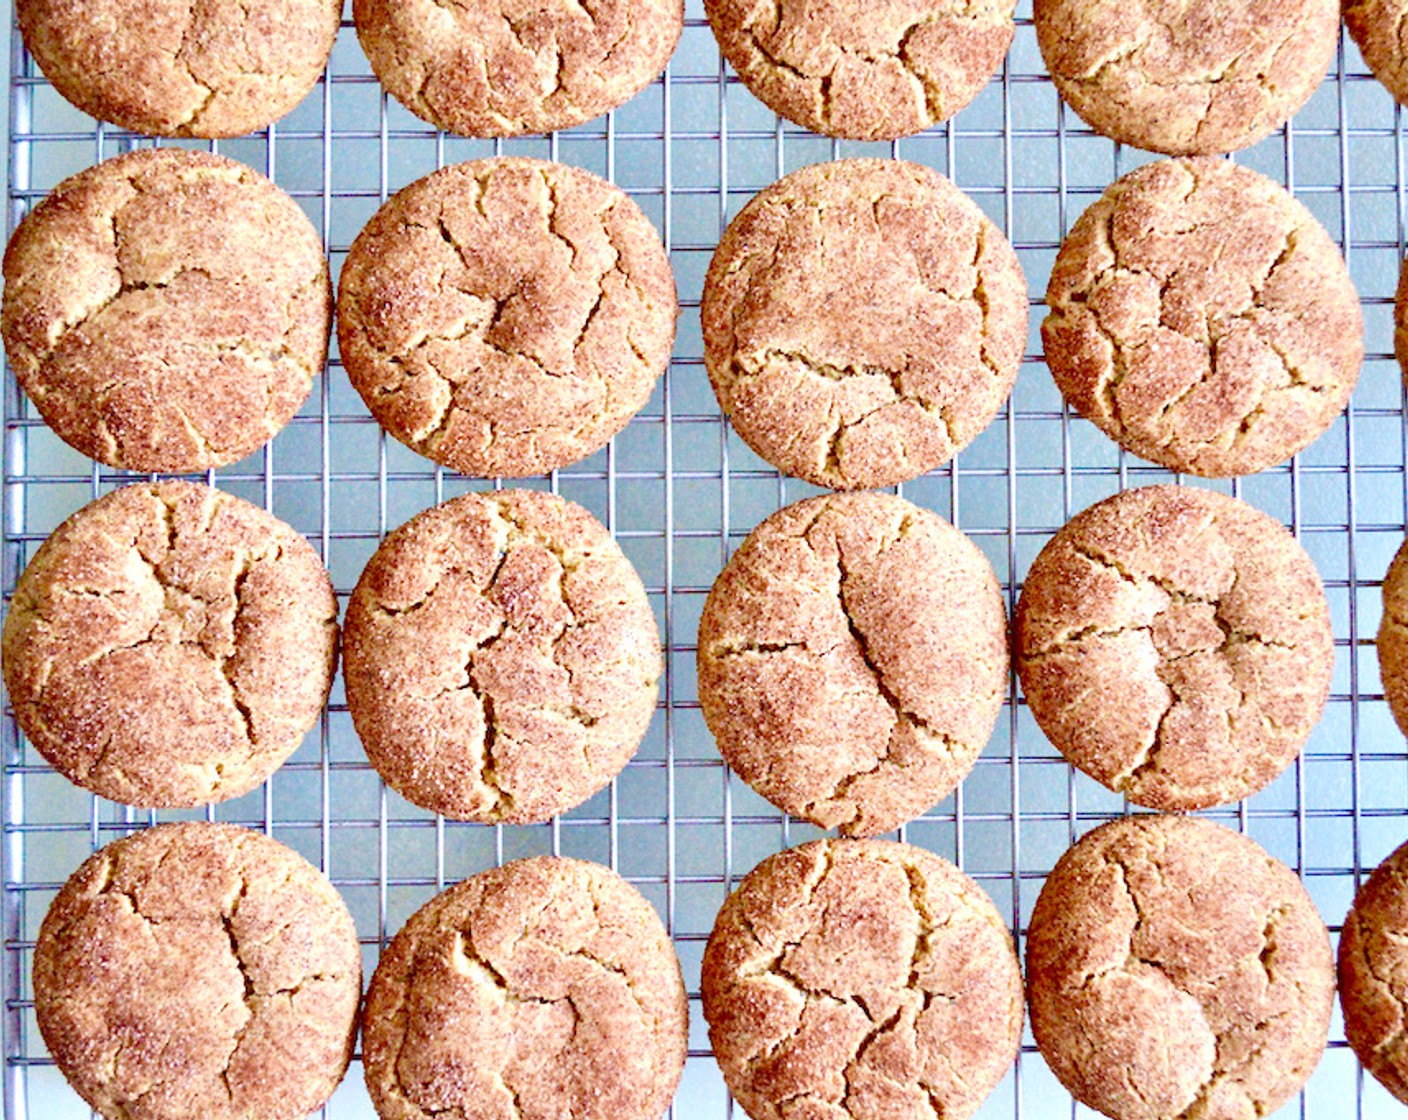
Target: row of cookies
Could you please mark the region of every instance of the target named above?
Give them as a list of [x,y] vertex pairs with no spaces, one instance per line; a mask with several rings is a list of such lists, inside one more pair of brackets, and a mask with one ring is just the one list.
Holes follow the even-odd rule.
[[[1146,3],[1110,8],[1084,0],[1036,0],[1033,16],[1040,50],[1063,98],[1096,130],[1124,143],[1170,154],[1220,154],[1254,143],[1285,122],[1320,84],[1334,53],[1341,13],[1337,0],[1193,2],[1171,20]],[[527,7],[498,0],[449,5],[426,0],[354,0],[352,12],[359,39],[378,79],[408,109],[440,128],[469,136],[498,137],[573,127],[628,101],[664,69],[684,28],[683,0],[607,0],[586,5],[566,1]],[[339,25],[342,0],[269,0],[191,5],[169,0],[137,10],[129,0],[76,7],[61,0],[21,0],[16,11],[27,48],[62,95],[85,112],[136,131],[165,136],[233,137],[267,126],[304,99],[326,66]],[[708,0],[704,8],[724,56],[758,98],[781,115],[823,134],[867,141],[915,134],[959,111],[1001,68],[1013,38],[1015,0],[891,0],[867,5],[863,19],[846,0]],[[1401,38],[1402,0],[1358,0],[1346,6],[1346,20],[1374,70],[1400,99],[1408,89]]]

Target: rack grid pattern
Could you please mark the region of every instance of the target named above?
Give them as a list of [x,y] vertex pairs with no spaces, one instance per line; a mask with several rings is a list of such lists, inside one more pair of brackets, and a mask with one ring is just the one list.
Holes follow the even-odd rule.
[[[766,855],[819,834],[786,819],[727,773],[696,704],[693,658],[698,615],[714,575],[750,528],[782,505],[817,492],[757,460],[723,422],[704,373],[697,309],[704,271],[723,226],[756,191],[797,166],[845,155],[894,155],[937,167],[977,200],[1015,244],[1033,296],[1028,351],[1012,400],[989,429],[947,466],[899,490],[966,530],[993,563],[1011,608],[1030,560],[1070,514],[1120,489],[1175,477],[1130,457],[1065,409],[1040,359],[1040,298],[1062,234],[1115,177],[1152,158],[1097,137],[1061,105],[1038,55],[1029,0],[1019,2],[1016,40],[1003,72],[951,123],[894,144],[835,143],[776,120],[723,67],[698,0],[688,0],[685,34],[666,74],[625,107],[569,132],[498,143],[439,134],[383,96],[345,19],[326,79],[292,115],[259,135],[209,146],[264,171],[298,200],[325,237],[335,274],[356,232],[392,191],[446,163],[502,152],[558,159],[603,174],[628,191],[657,225],[671,254],[683,304],[674,362],[645,409],[605,451],[529,485],[548,487],[590,508],[614,533],[646,582],[668,652],[658,712],[639,754],[607,791],[545,826],[493,828],[442,821],[387,793],[361,752],[338,684],[319,728],[260,791],[198,813],[144,813],[93,798],[53,773],[20,734],[8,706],[0,729],[4,944],[0,972],[4,1115],[11,1120],[52,1120],[89,1114],[50,1063],[34,1022],[29,976],[34,935],[57,886],[94,848],[156,820],[201,816],[259,827],[299,850],[328,873],[354,911],[368,976],[387,937],[436,890],[494,862],[553,851],[607,862],[641,888],[669,924],[691,994],[691,1056],[671,1114],[683,1120],[737,1116],[711,1058],[697,997],[700,955],[715,912],[733,883]],[[1338,652],[1332,698],[1300,761],[1250,801],[1207,814],[1250,834],[1298,871],[1335,932],[1363,875],[1408,836],[1408,751],[1383,702],[1373,645],[1382,575],[1404,536],[1408,493],[1404,388],[1392,356],[1391,305],[1404,245],[1406,142],[1402,114],[1345,39],[1326,82],[1288,128],[1235,158],[1288,186],[1340,241],[1366,308],[1368,361],[1348,413],[1293,463],[1221,487],[1288,523],[1314,558],[1329,589]],[[205,478],[287,519],[321,550],[343,602],[384,532],[446,496],[490,485],[445,473],[384,436],[348,384],[335,354],[299,417],[262,452]],[[1075,837],[1129,807],[1067,766],[1036,728],[1013,683],[995,736],[961,789],[899,834],[957,862],[988,890],[1020,939],[1045,874]],[[7,599],[32,551],[66,515],[133,477],[92,464],[50,434],[7,370],[4,379],[3,587]],[[12,34],[8,230],[65,175],[150,140],[98,125],[65,104],[40,74]],[[1356,1066],[1337,1016],[1325,1060],[1285,1117],[1390,1117],[1400,1107]],[[1086,1117],[1048,1072],[1027,1035],[1018,1065],[984,1106],[981,1117]],[[356,1062],[324,1113],[334,1120],[372,1116]]]

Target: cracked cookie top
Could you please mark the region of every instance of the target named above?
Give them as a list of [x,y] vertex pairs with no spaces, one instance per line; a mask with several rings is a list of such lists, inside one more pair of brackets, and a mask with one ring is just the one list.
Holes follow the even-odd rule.
[[522,1120],[657,1120],[671,1100],[686,1061],[687,1003],[680,967],[666,930],[645,897],[616,873],[591,862],[547,856],[521,860],[477,874],[438,895],[414,914],[384,952],[367,992],[363,1041],[366,1082],[379,1115],[386,1120],[422,1120],[446,1115],[512,1117]]
[[844,0],[705,0],[705,10],[722,52],[753,94],[777,113],[815,132],[846,139],[886,140],[914,134],[948,118],[968,104],[1000,67],[1013,38],[1015,0],[872,0],[862,5]]
[[20,576],[3,631],[3,671],[17,720],[34,747],[67,778],[105,798],[146,807],[192,807],[245,794],[274,772],[318,719],[331,686],[337,652],[337,604],[329,576],[309,543],[292,528],[246,501],[194,483],[170,481],[129,486],[98,499],[67,519],[43,544]]
[[1347,27],[1370,69],[1399,103],[1408,104],[1408,0],[1343,0],[1343,16]]
[[1080,0],[1034,0],[1034,20],[1041,54],[1063,99],[1091,128],[1121,143],[1172,155],[1209,155],[1234,151],[1264,138],[1290,118],[1310,97],[1326,74],[1338,42],[1339,0]]
[[565,129],[595,118],[633,98],[664,69],[680,37],[685,12],[682,0],[353,0],[353,15],[361,44],[381,84],[407,109],[441,129],[472,137],[503,137]]
[[1010,393],[1026,342],[1028,308],[1024,276],[1008,241],[972,201],[940,174],[920,165],[896,160],[854,159],[806,167],[758,194],[728,226],[709,268],[703,293],[702,320],[707,370],[720,405],[742,439],[760,456],[787,473],[833,490],[885,486],[909,480],[947,461],[989,424]]
[[960,1120],[975,1112],[1017,1056],[1023,1021],[1022,977],[1011,937],[995,907],[978,885],[944,859],[916,847],[882,840],[820,840],[770,856],[749,874],[722,906],[701,963],[702,999],[714,1052],[730,1090],[753,1120],[824,1117],[876,1120],[897,1116]]
[[1076,1099],[1116,1120],[1242,1120],[1269,1115],[1300,1090],[1325,1048],[1334,997],[1334,965],[1327,931],[1297,875],[1246,836],[1199,818],[1154,815],[1119,819],[1093,830],[1062,856],[1040,892],[1027,935],[1026,973],[1033,1034],[1048,1065]]
[[351,915],[328,879],[295,852],[267,836],[225,823],[188,822],[158,825],[110,844],[89,858],[62,887],[44,918],[34,950],[33,983],[37,1023],[58,1067],[83,1099],[109,1120],[296,1120],[321,1107],[342,1079],[352,1053],[361,987],[361,955]]
[[1046,358],[1056,382],[1069,404],[1127,450],[1170,469],[1210,477],[1250,474],[1283,461],[1310,444],[1341,414],[1356,383],[1363,355],[1363,324],[1357,295],[1339,250],[1309,211],[1270,179],[1229,162],[1210,158],[1161,161],[1142,167],[1114,183],[1076,222],[1058,254],[1047,292],[1050,313],[1041,326]]
[[645,403],[670,358],[677,314],[676,291],[667,255],[650,221],[626,194],[597,176],[573,167],[525,158],[501,157],[449,166],[409,185],[383,206],[355,240],[341,273],[338,296],[338,335],[342,359],[353,384],[386,431],[420,453],[457,471],[482,478],[538,475],[579,460],[604,446]]
[[507,490],[464,495],[424,512],[389,535],[367,565],[348,604],[344,644],[347,700],[353,720],[371,761],[389,785],[418,805],[456,819],[521,823],[542,821],[587,799],[607,784],[634,754],[654,711],[663,660],[656,623],[639,577],[605,528],[583,508],[545,492]]
[[188,472],[231,464],[258,449],[293,417],[324,367],[332,308],[328,266],[318,234],[294,201],[262,175],[235,161],[198,151],[154,149],[117,156],[62,182],[18,227],[4,255],[4,292],[0,323],[8,358],[23,389],[57,435],[82,453],[114,467],[141,472]]
[[784,811],[847,835],[868,836],[894,829],[941,801],[967,775],[991,734],[1005,695],[1008,669],[1006,617],[999,585],[985,557],[966,537],[937,515],[891,495],[869,492],[812,498],[784,508],[756,527],[717,579],[702,611],[697,654],[700,705],[725,760],[745,781]]
[[239,136],[264,128],[293,109],[310,92],[326,66],[339,27],[342,0],[83,0],[17,0],[15,7],[25,45],[58,92],[81,111],[129,130],[156,136],[218,138]]
[[1408,1105],[1408,984],[1408,844],[1402,845],[1383,861],[1359,890],[1339,937],[1338,978],[1347,1039],[1362,1064],[1398,1100]]
[[1047,737],[1077,768],[1138,804],[1168,810],[1198,809],[1247,797],[1271,781],[1293,761],[1319,718],[1329,693],[1334,660],[1332,627],[1323,586],[1311,559],[1282,524],[1241,501],[1215,492],[1169,485],[1124,492],[1079,513],[1047,543],[1027,574],[1015,618],[1015,660],[1029,708]]
[[1382,588],[1383,612],[1377,636],[1377,650],[1385,698],[1400,729],[1408,735],[1408,540],[1399,548],[1385,576]]

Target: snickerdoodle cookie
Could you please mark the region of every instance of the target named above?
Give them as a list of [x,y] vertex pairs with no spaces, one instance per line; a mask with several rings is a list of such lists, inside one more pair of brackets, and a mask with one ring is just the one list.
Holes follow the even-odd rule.
[[1116,1120],[1237,1120],[1268,1115],[1300,1090],[1325,1048],[1334,997],[1334,963],[1326,929],[1299,878],[1247,837],[1200,818],[1155,815],[1119,819],[1092,831],[1064,855],[1048,877],[1035,906],[1027,938],[1027,985],[1033,1033],[1048,1065],[1076,1099]]
[[682,34],[684,0],[547,0],[530,4],[507,0],[353,0],[353,14],[361,44],[376,74],[389,93],[412,112],[440,128],[467,136],[502,137],[568,128],[598,116],[634,97],[663,70]]
[[1040,51],[1062,97],[1093,129],[1121,143],[1170,155],[1227,153],[1254,143],[1278,128],[1306,102],[1323,79],[1337,47],[1339,0],[1186,0],[1174,6],[1162,0],[1034,0],[1034,17]]
[[1136,803],[1166,810],[1189,810],[1240,799],[1265,786],[1293,761],[1320,715],[1329,693],[1334,657],[1330,617],[1322,583],[1308,554],[1280,523],[1237,499],[1202,489],[1159,486],[1121,493],[1078,514],[1048,542],[1029,570],[1016,611],[1014,656],[1028,704],[1041,729],[1075,766]]
[[1408,540],[1399,548],[1385,576],[1382,588],[1383,611],[1377,636],[1377,650],[1385,698],[1399,727],[1408,735]]
[[998,583],[985,557],[965,536],[941,518],[893,495],[867,492],[817,497],[786,507],[757,526],[718,577],[702,611],[697,654],[700,703],[723,756],[742,778],[784,811],[848,835],[868,836],[894,829],[942,800],[967,775],[991,734],[1005,695],[1008,669],[1006,615]]
[[1400,103],[1408,103],[1408,47],[1402,35],[1408,20],[1408,0],[1343,0],[1343,15],[1347,27],[1370,69],[1379,80]]
[[239,136],[262,128],[289,112],[309,93],[326,66],[340,22],[342,0],[44,0],[17,0],[15,8],[25,45],[59,93],[83,112],[130,130],[159,136],[216,138]]
[[351,717],[372,762],[391,787],[422,807],[459,819],[520,823],[544,820],[585,800],[607,784],[636,751],[654,710],[663,661],[656,623],[640,579],[606,529],[583,508],[549,494],[530,490],[467,494],[424,512],[388,535],[365,569],[348,604],[344,644],[346,688]]
[[652,224],[624,192],[580,168],[508,156],[449,166],[406,187],[383,206],[355,240],[341,273],[338,296],[338,339],[347,374],[380,424],[409,447],[457,471],[481,477],[516,477],[545,473],[583,458],[607,443],[645,403],[670,358],[678,305],[669,260]]
[[1405,1046],[1405,1028],[1408,1024],[1408,844],[1402,845],[1382,862],[1360,889],[1344,924],[1339,943],[1338,975],[1346,1036],[1363,1066],[1398,1099],[1408,1105],[1408,1050]]
[[298,1120],[320,1107],[342,1079],[352,1053],[361,987],[361,955],[351,915],[330,882],[297,853],[265,835],[227,824],[192,822],[161,825],[118,840],[92,855],[62,887],[45,917],[34,950],[33,985],[37,1023],[57,1065],[84,1100],[110,1120]]
[[245,457],[268,441],[299,409],[325,363],[332,306],[328,267],[319,235],[295,202],[263,176],[236,161],[198,151],[158,148],[117,156],[66,180],[19,225],[4,255],[3,335],[6,352],[20,384],[53,430],[77,451],[115,467],[142,472],[187,472],[221,466]]
[[979,886],[947,861],[919,848],[882,840],[820,840],[772,856],[747,875],[716,918],[702,963],[702,999],[714,1052],[731,1091],[752,1120],[786,1120],[790,1117],[846,1117],[855,1120],[929,1116],[958,1120],[973,1114],[1004,1075],[1018,1052],[1023,1020],[1022,977],[1011,937],[995,907]]
[[319,717],[331,685],[337,650],[337,603],[328,574],[308,542],[286,524],[248,502],[195,483],[169,481],[134,485],[108,494],[78,511],[49,536],[20,576],[3,632],[3,675],[19,724],[37,750],[69,779],[106,798],[147,807],[190,807],[241,795],[265,780],[295,748]]
[[752,92],[775,112],[813,131],[836,137],[864,140],[892,139],[916,133],[948,118],[968,104],[1000,67],[1013,38],[1015,0],[871,0],[861,8],[841,0],[705,0],[705,11],[723,54]]
[[1395,299],[1393,316],[1394,322],[1394,343],[1397,360],[1405,378],[1408,379],[1408,257],[1400,268],[1400,276]]
[[687,1039],[687,1000],[679,964],[662,921],[634,887],[604,866],[573,859],[537,856],[481,872],[436,896],[413,915],[384,952],[368,989],[363,1019],[365,1077],[374,1105],[384,1120],[423,1120],[444,1116],[513,1116],[528,1120],[656,1120],[667,1108],[685,1065]]
[[916,477],[948,460],[988,425],[1009,396],[1026,343],[1028,306],[1024,276],[1009,242],[972,201],[937,171],[897,160],[854,159],[807,167],[773,184],[754,198],[730,224],[712,260],[703,291],[702,318],[706,364],[715,393],[738,434],[754,451],[784,472],[833,489],[886,486]]
[[1226,161],[1182,158],[1146,165],[1117,181],[1078,219],[1059,252],[1046,295],[1050,311],[1042,327],[1047,363],[1068,403],[1126,449],[1170,469],[1211,477],[1249,474],[1283,461],[1310,444],[1341,414],[1358,378],[1363,352],[1363,326],[1358,297],[1338,248],[1309,211],[1269,178]]

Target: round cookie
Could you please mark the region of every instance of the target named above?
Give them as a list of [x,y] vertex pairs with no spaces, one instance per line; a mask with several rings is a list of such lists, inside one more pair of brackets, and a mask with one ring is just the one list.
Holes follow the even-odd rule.
[[861,8],[840,0],[785,0],[761,5],[751,0],[705,0],[705,11],[723,54],[755,96],[780,115],[817,133],[855,140],[889,140],[916,133],[947,119],[968,104],[1000,68],[1013,38],[1015,0],[871,0]]
[[1363,324],[1357,295],[1338,249],[1309,211],[1269,178],[1221,159],[1179,159],[1148,164],[1117,181],[1076,222],[1058,255],[1046,294],[1050,312],[1041,326],[1047,362],[1066,401],[1124,448],[1168,469],[1212,477],[1249,474],[1286,460],[1321,435],[1342,412],[1356,383],[1363,355]]
[[687,1003],[680,967],[665,929],[649,903],[624,879],[596,863],[547,856],[521,860],[476,874],[438,895],[416,912],[384,951],[368,990],[363,1019],[364,1068],[373,1103],[384,1120],[427,1120],[444,1115],[566,1117],[576,1120],[658,1120],[671,1100],[686,1061]]
[[1087,834],[1055,865],[1036,902],[1027,937],[1026,976],[1033,1035],[1049,1067],[1077,1100],[1117,1120],[1168,1120],[1195,1115],[1202,1120],[1232,1120],[1269,1115],[1302,1088],[1325,1048],[1334,997],[1334,964],[1326,929],[1297,875],[1250,839],[1219,825],[1193,817],[1139,816],[1112,821]]
[[1393,316],[1395,353],[1404,378],[1408,382],[1408,257],[1400,269],[1400,276],[1395,299]]
[[264,128],[293,109],[310,92],[326,66],[340,24],[341,0],[87,0],[17,0],[15,8],[25,45],[59,93],[83,112],[132,131],[158,136],[215,138],[239,136]]
[[952,864],[922,849],[884,840],[827,840],[788,849],[761,862],[726,901],[717,918],[703,957],[701,992],[710,1041],[730,1091],[752,1120],[785,1120],[789,1117],[848,1117],[856,1120],[929,1116],[958,1120],[974,1113],[1015,1060],[1023,1028],[1022,976],[1009,932],[986,893]]
[[946,462],[989,424],[1010,393],[1026,342],[1028,308],[1024,275],[1008,242],[972,201],[940,174],[917,164],[894,160],[856,159],[816,165],[795,172],[759,193],[728,226],[707,272],[701,311],[706,364],[716,396],[740,437],[759,455],[786,473],[832,489],[882,487],[909,480]]
[[1400,34],[1408,16],[1408,0],[1343,0],[1343,13],[1345,24],[1373,74],[1400,103],[1408,104],[1408,53]]
[[348,708],[370,760],[388,784],[417,805],[456,819],[520,823],[543,821],[587,799],[610,782],[634,753],[654,712],[663,660],[656,623],[640,579],[606,529],[583,508],[552,495],[531,490],[467,494],[424,512],[390,534],[367,565],[349,601],[345,625],[344,663]]
[[321,1106],[341,1081],[352,1053],[361,987],[361,955],[352,917],[330,882],[297,853],[267,836],[228,824],[189,822],[159,825],[116,841],[91,856],[62,887],[44,918],[34,950],[33,984],[37,1024],[60,1070],[88,1104],[110,1120],[298,1120]]
[[1408,735],[1408,540],[1399,548],[1385,576],[1382,588],[1383,610],[1376,643],[1385,698],[1400,729]]
[[1328,605],[1314,562],[1281,524],[1237,499],[1202,489],[1158,486],[1121,493],[1078,514],[1049,541],[1030,568],[1016,609],[1015,662],[1031,712],[1052,743],[1079,769],[1138,804],[1166,810],[1193,810],[1240,799],[1264,787],[1294,760],[1323,710],[1331,682],[1335,654]]
[[683,30],[684,0],[594,0],[586,5],[570,0],[547,0],[529,5],[501,0],[465,0],[451,5],[432,0],[353,0],[353,15],[361,44],[380,82],[392,96],[417,116],[447,131],[474,137],[502,137],[566,129],[599,116],[633,98],[665,68]]
[[117,156],[62,182],[18,227],[4,255],[4,293],[0,324],[9,361],[23,389],[57,435],[82,453],[117,468],[143,472],[190,472],[235,463],[265,444],[298,410],[325,364],[332,307],[328,267],[318,233],[293,200],[262,175],[232,160],[198,151],[155,148]]
[[3,671],[17,721],[36,749],[68,779],[108,799],[149,807],[191,807],[242,795],[260,784],[291,754],[320,715],[330,689],[337,656],[337,602],[328,574],[308,542],[290,527],[249,502],[194,483],[169,481],[130,486],[95,500],[68,519],[46,540],[20,576],[3,631]]
[[338,295],[338,339],[349,378],[379,422],[407,446],[457,471],[483,478],[539,475],[581,459],[605,445],[645,403],[670,358],[678,309],[670,262],[651,223],[625,193],[579,168],[524,158],[500,157],[449,166],[407,186],[384,205],[356,238],[342,270]]
[[945,798],[971,769],[993,731],[1007,688],[1007,625],[1000,587],[985,557],[964,535],[938,516],[893,495],[863,492],[811,498],[776,512],[753,531],[716,580],[701,615],[697,656],[700,704],[725,760],[751,786],[785,812],[852,836],[870,836],[896,828]]
[[1034,0],[1034,20],[1041,54],[1063,99],[1093,129],[1118,142],[1169,155],[1210,155],[1234,151],[1264,138],[1290,118],[1309,98],[1326,75],[1338,42],[1339,0],[1187,0],[1172,14],[1163,0]]
[[1339,943],[1338,976],[1346,1037],[1363,1066],[1398,1100],[1408,1105],[1408,1052],[1404,1045],[1405,1010],[1408,1006],[1408,879],[1408,845],[1402,845],[1380,864],[1360,889],[1345,920]]

